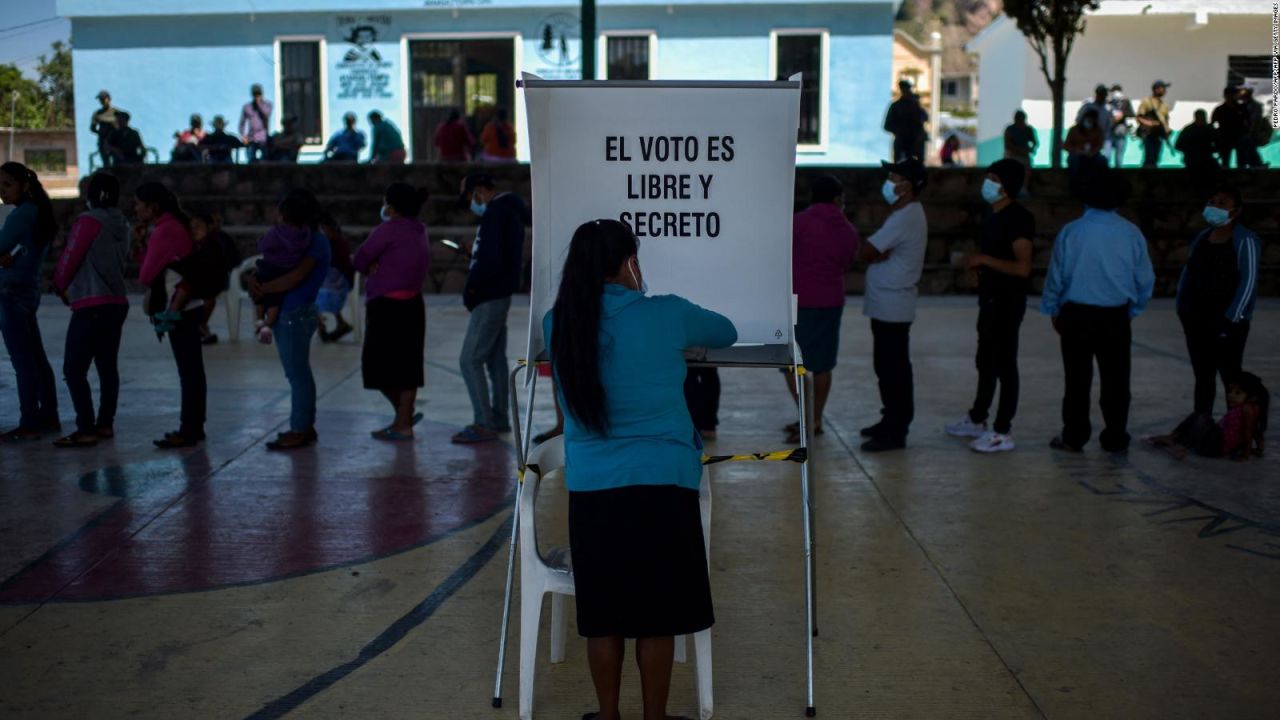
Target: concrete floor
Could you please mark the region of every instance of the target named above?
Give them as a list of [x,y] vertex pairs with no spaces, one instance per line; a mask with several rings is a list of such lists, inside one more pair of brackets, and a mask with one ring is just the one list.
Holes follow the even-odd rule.
[[[187,454],[155,452],[149,441],[177,423],[176,375],[167,347],[158,345],[134,307],[121,357],[124,389],[117,439],[91,450],[55,451],[44,443],[0,446],[0,709],[4,718],[515,718],[517,682],[514,627],[502,710],[490,709],[510,511],[513,454],[508,446],[452,447],[447,437],[471,415],[455,364],[466,316],[455,298],[431,297],[428,318],[428,387],[419,401],[428,418],[413,445],[387,446],[367,439],[387,414],[379,398],[361,388],[357,345],[317,346],[313,355],[320,390],[319,447],[283,456],[262,449],[287,417],[287,394],[274,349],[242,342],[208,349],[211,442]],[[969,298],[927,298],[913,334],[918,408],[908,451],[874,457],[859,453],[857,432],[878,410],[867,326],[855,299],[848,312],[826,435],[818,440],[818,713],[825,718],[1277,718],[1280,714],[1280,463],[1277,452],[1249,463],[1172,458],[1138,445],[1126,456],[1053,454],[1045,445],[1056,430],[1061,377],[1055,337],[1044,318],[1029,312],[1022,338],[1023,395],[1012,455],[978,456],[939,431],[971,402],[976,307]],[[804,647],[798,472],[790,463],[716,465],[711,569],[718,622],[714,631],[716,718],[735,719],[803,717]],[[1133,433],[1169,428],[1190,407],[1190,373],[1172,306],[1166,300],[1135,323]],[[727,370],[717,453],[780,449],[788,401],[781,379],[767,370]],[[565,665],[546,663],[544,631],[536,694],[537,718],[575,718],[594,707],[582,642],[572,639]],[[1256,316],[1245,366],[1280,388],[1280,303],[1267,301]],[[54,366],[60,366],[67,311],[50,301],[40,314]],[[563,543],[564,497],[552,491],[541,503],[543,543]],[[696,716],[691,667],[677,666],[671,712]],[[0,428],[17,423],[12,369],[0,359]],[[528,310],[511,312],[511,358],[520,357]],[[637,675],[627,668],[624,716],[638,717]],[[551,408],[543,401],[536,418],[545,427]]]

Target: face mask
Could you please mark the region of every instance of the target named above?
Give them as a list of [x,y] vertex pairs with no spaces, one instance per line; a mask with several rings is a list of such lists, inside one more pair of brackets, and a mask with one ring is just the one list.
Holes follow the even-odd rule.
[[478,216],[483,216],[488,204],[479,202],[473,198],[470,205],[471,211]]
[[891,205],[895,204],[898,200],[898,195],[895,184],[890,180],[887,179],[882,186],[882,194],[886,202]]
[[989,204],[994,204],[1000,200],[1003,194],[1003,188],[1001,184],[988,178],[985,178],[981,190],[982,198]]
[[385,204],[380,211],[380,217],[382,221],[389,221],[391,218],[388,208]]
[[1206,206],[1203,211],[1203,216],[1207,223],[1212,227],[1221,227],[1227,225],[1230,220],[1230,214],[1227,210],[1213,206]]
[[642,275],[638,278],[635,270],[629,262],[628,269],[632,276],[633,282],[637,285],[638,291],[642,294],[647,294],[648,290],[647,282],[644,281]]

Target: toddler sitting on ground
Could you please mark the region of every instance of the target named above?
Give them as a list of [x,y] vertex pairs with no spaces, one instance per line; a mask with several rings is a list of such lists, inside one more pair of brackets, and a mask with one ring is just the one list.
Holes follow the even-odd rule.
[[1261,457],[1264,451],[1264,436],[1268,419],[1270,394],[1257,375],[1242,371],[1227,383],[1227,397],[1228,411],[1218,423],[1214,423],[1211,416],[1205,413],[1192,413],[1170,434],[1145,438],[1149,445],[1166,449],[1176,458],[1183,459],[1189,450],[1205,457],[1227,457],[1242,461],[1254,456]]

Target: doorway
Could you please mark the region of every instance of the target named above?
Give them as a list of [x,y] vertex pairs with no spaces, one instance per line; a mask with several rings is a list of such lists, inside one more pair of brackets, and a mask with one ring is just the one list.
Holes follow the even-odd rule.
[[[440,158],[434,140],[436,130],[455,110],[478,141],[482,130],[499,108],[507,110],[510,121],[514,124],[515,70],[515,41],[510,37],[474,39],[409,40],[412,115],[413,162],[435,162]],[[471,154],[476,157],[480,154],[477,146]]]

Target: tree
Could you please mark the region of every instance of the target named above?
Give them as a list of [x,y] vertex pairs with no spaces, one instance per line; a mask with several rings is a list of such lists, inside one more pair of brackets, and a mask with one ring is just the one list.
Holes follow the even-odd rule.
[[[0,65],[0,125],[8,125],[12,122],[16,128],[44,128],[44,112],[46,102],[40,87],[37,83],[25,77],[14,64]],[[15,91],[17,95],[16,107],[12,104]]]
[[41,55],[37,68],[39,76],[38,83],[46,101],[45,116],[45,126],[53,128],[68,128],[74,126],[74,102],[71,52],[69,47],[60,41],[55,41],[52,46],[52,56]]
[[1051,161],[1054,168],[1061,167],[1061,149],[1063,137],[1066,67],[1076,37],[1085,31],[1085,11],[1098,9],[1101,0],[1004,0],[1004,13],[1013,19],[1039,57],[1041,71],[1050,87],[1053,106],[1053,125],[1051,141]]

